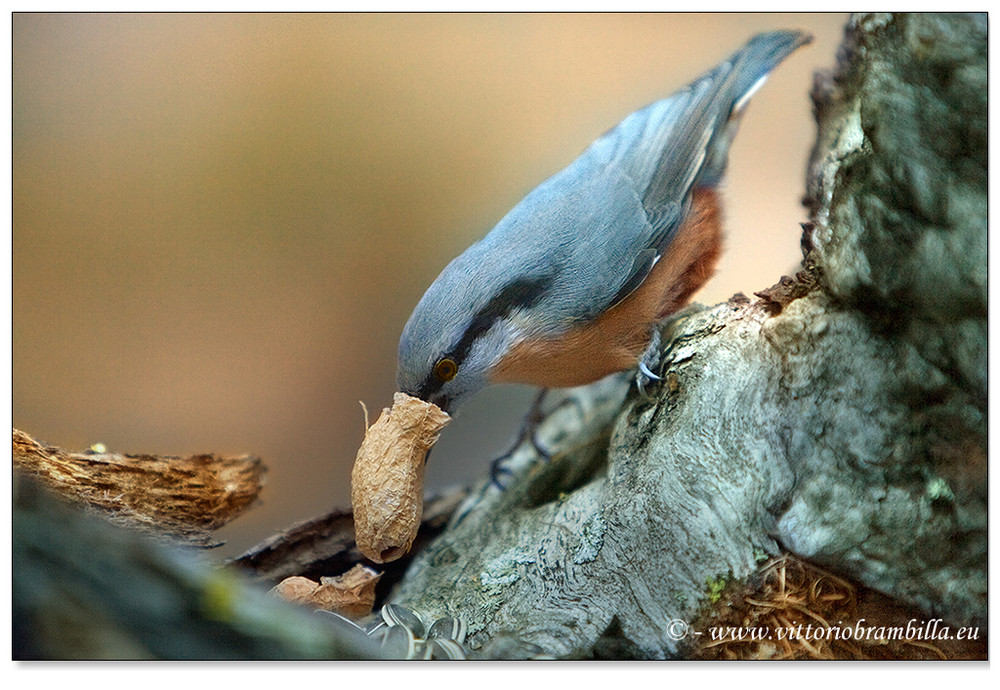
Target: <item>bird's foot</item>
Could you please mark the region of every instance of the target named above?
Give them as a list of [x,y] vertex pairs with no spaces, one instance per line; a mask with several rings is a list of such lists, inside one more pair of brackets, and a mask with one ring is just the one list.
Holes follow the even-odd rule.
[[532,446],[540,458],[546,462],[551,459],[551,454],[540,442],[537,435],[537,427],[545,417],[542,411],[542,405],[549,389],[542,389],[534,400],[524,420],[517,438],[509,450],[492,461],[490,471],[491,483],[502,491],[506,488],[501,480],[501,475],[511,475],[511,470],[505,464],[515,452],[526,440],[530,440]]

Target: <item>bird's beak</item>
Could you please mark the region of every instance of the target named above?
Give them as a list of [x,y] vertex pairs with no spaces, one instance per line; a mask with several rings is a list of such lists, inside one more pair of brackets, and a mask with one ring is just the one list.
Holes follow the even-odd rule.
[[450,407],[451,401],[449,397],[445,395],[439,394],[431,397],[428,401],[438,407],[443,411],[450,414]]

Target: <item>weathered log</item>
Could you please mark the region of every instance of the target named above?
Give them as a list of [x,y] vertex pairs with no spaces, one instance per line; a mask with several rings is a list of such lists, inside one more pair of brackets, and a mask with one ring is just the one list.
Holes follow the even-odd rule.
[[981,15],[863,15],[850,20],[836,73],[818,78],[814,95],[820,132],[807,179],[811,221],[803,226],[804,271],[750,301],[742,296],[716,308],[686,311],[665,327],[661,385],[651,401],[631,392],[624,376],[569,394],[575,404],[561,407],[538,428],[542,443],[556,453],[551,463],[531,465],[532,450],[526,446],[515,457],[515,476],[504,493],[483,483],[440,537],[417,557],[393,599],[427,616],[452,615],[469,623],[468,644],[483,657],[678,657],[693,644],[690,627],[718,581],[748,578],[768,554],[789,550],[955,625],[986,624],[986,219],[987,187],[986,19]]

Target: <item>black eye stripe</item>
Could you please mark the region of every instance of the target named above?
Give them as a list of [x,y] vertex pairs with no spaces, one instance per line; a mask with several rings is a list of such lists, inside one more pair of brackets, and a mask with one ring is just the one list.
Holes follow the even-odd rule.
[[516,309],[534,306],[552,283],[552,278],[547,276],[539,279],[520,279],[510,282],[494,296],[476,315],[470,322],[462,338],[448,355],[460,366],[477,338],[490,329],[496,321],[507,316]]
[[[517,279],[507,284],[485,305],[480,309],[469,323],[461,338],[451,350],[442,356],[452,359],[460,368],[476,340],[490,329],[495,322],[505,317],[516,309],[530,307],[537,303],[554,281],[551,275],[535,279]],[[439,391],[443,384],[434,374],[432,370],[422,384],[418,397],[426,400]]]

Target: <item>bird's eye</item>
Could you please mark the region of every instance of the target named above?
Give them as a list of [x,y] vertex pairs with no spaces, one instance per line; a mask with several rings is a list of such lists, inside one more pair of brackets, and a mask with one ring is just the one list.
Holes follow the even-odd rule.
[[434,368],[434,375],[440,382],[444,383],[453,379],[457,373],[458,367],[454,360],[447,358],[443,358],[437,362]]

